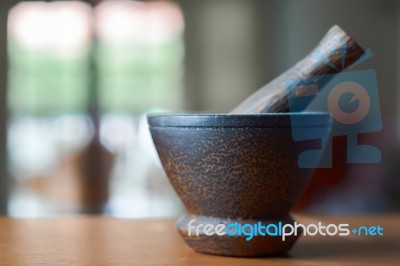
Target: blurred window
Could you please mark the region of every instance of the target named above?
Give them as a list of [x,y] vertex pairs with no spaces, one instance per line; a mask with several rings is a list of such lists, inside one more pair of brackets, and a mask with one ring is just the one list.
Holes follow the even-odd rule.
[[[184,21],[180,8],[171,1],[104,1],[95,7],[76,1],[34,2],[20,2],[9,11],[8,22],[8,44],[9,64],[8,103],[10,111],[8,130],[8,159],[12,182],[11,194],[9,202],[9,214],[13,216],[38,216],[85,211],[92,212],[106,212],[120,216],[138,217],[173,214],[179,208],[174,200],[169,202],[168,198],[174,197],[172,190],[168,187],[150,139],[146,124],[141,116],[148,110],[181,110],[183,100],[183,88],[182,84],[184,47],[183,40]],[[141,208],[131,208],[140,204]]]
[[179,110],[182,104],[183,44],[182,34],[184,25],[182,15],[178,6],[168,1],[141,2],[133,1],[107,1],[99,4],[95,10],[95,29],[97,38],[96,51],[96,56],[99,96],[99,102],[103,111],[122,111],[140,114],[155,107]]

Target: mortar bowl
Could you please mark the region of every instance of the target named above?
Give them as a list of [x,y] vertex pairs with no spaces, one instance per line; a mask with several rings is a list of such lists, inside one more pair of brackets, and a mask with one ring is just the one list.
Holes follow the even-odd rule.
[[[241,226],[247,224],[275,224],[277,227],[295,222],[289,213],[308,183],[313,169],[299,167],[299,154],[305,150],[318,147],[322,149],[330,134],[331,117],[326,113],[268,113],[243,115],[219,114],[180,115],[174,114],[148,114],[148,121],[152,138],[164,169],[170,182],[186,208],[188,214],[180,218],[177,223],[177,229],[188,245],[195,251],[212,254],[243,257],[256,256],[275,256],[285,254],[293,245],[302,232],[298,230],[284,240],[279,236],[256,234],[249,240],[248,234],[249,227],[240,235],[223,234],[219,234],[210,232],[220,224]],[[309,147],[303,143],[310,141],[298,141],[293,138],[293,129],[315,136],[315,131],[320,138]]]

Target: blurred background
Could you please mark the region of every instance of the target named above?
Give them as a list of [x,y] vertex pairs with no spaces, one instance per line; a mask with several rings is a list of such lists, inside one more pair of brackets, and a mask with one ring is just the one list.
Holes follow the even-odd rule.
[[230,0],[86,1],[16,1],[2,0],[0,4],[1,16],[0,53],[0,213],[18,217],[33,217],[81,213],[110,215],[120,217],[155,217],[180,215],[184,209],[168,182],[159,162],[147,128],[145,113],[163,111],[192,112],[228,112],[250,94],[304,57],[332,25],[338,24],[366,48],[370,48],[375,55],[357,68],[362,69],[373,68],[377,70],[383,126],[382,132],[364,134],[359,138],[361,142],[373,144],[382,150],[382,163],[378,165],[346,164],[346,138],[336,136],[333,141],[333,169],[318,169],[295,210],[304,212],[338,213],[391,212],[400,211],[400,155],[399,142],[400,86],[398,76],[400,69],[400,5],[394,0],[321,1],[317,0]]

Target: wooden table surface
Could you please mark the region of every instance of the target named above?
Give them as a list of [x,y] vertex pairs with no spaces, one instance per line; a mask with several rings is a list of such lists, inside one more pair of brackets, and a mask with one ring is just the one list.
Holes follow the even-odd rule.
[[246,259],[215,256],[196,253],[187,247],[176,231],[174,225],[174,220],[169,219],[135,220],[83,216],[33,219],[20,219],[0,218],[0,265],[131,265],[233,265],[355,265],[400,265],[400,216],[390,216],[330,217],[320,218],[296,217],[299,222],[306,223],[321,221],[325,223],[348,223],[352,226],[361,225],[381,225],[384,229],[384,236],[376,237],[302,237],[286,257],[276,258]]

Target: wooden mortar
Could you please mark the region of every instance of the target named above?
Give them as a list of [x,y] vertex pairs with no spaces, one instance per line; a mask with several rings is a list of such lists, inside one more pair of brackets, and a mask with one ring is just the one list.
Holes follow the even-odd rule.
[[[301,229],[284,241],[280,237],[255,235],[249,242],[245,236],[208,235],[204,227],[194,236],[192,226],[208,224],[214,226],[236,222],[241,225],[258,223],[291,225],[295,222],[289,212],[302,193],[312,173],[312,169],[298,168],[298,154],[305,149],[300,142],[293,139],[292,128],[297,127],[300,131],[321,131],[321,137],[326,140],[330,133],[330,118],[329,114],[313,113],[288,113],[288,97],[294,91],[286,89],[286,83],[289,79],[315,77],[317,83],[320,75],[337,73],[354,63],[364,54],[364,50],[338,26],[334,26],[327,33],[316,48],[306,57],[286,72],[253,94],[229,114],[162,115],[158,114],[148,115],[148,120],[153,140],[162,164],[170,182],[187,209],[188,213],[177,222],[177,229],[189,246],[199,252],[229,256],[275,256],[285,254],[292,246],[301,234]],[[291,124],[291,118],[294,114],[304,122],[295,125]]]

